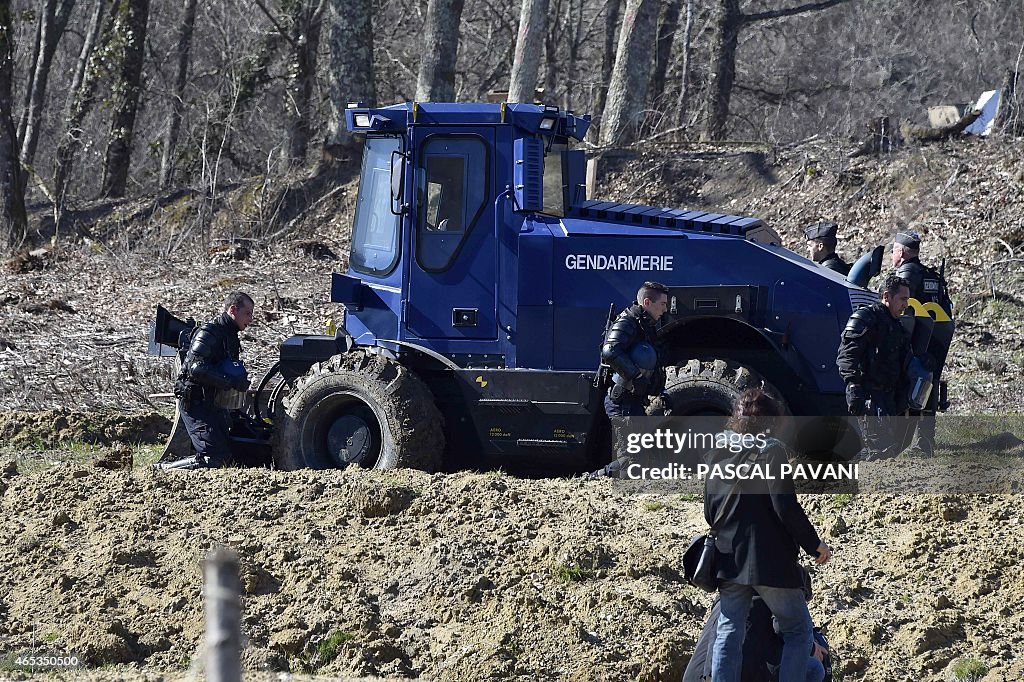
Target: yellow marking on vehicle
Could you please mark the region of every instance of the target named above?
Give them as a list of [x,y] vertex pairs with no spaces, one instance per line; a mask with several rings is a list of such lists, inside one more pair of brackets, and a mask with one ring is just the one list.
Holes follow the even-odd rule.
[[475,382],[479,384],[482,389],[488,385],[488,381],[483,378],[482,376],[478,376],[475,380]]

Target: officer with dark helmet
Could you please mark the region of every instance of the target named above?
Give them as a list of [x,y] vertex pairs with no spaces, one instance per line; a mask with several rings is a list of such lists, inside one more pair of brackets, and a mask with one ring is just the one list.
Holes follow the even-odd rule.
[[588,475],[592,477],[615,475],[629,464],[629,459],[622,449],[625,438],[623,418],[645,415],[645,406],[651,397],[661,395],[665,382],[664,370],[658,358],[657,335],[659,324],[668,309],[669,288],[657,282],[644,282],[638,291],[635,304],[622,311],[606,331],[601,350],[601,359],[614,373],[604,401],[606,414],[612,419],[615,430],[617,458],[605,467]]
[[838,225],[834,222],[819,222],[805,228],[804,233],[807,241],[809,257],[820,265],[846,276],[849,272],[851,266],[841,259],[836,253]]
[[896,429],[895,420],[886,418],[904,414],[907,408],[905,389],[905,371],[910,355],[910,338],[900,319],[908,305],[910,294],[908,282],[895,274],[889,274],[880,288],[881,300],[869,306],[859,308],[851,316],[843,332],[837,358],[839,371],[846,384],[846,396],[849,414],[864,418],[864,458],[877,459],[895,456],[901,448],[903,434]]
[[230,460],[230,410],[241,407],[240,401],[250,384],[240,360],[239,333],[247,328],[253,319],[254,301],[247,293],[231,292],[224,301],[223,311],[219,316],[195,329],[191,336],[181,370],[174,386],[174,394],[179,400],[179,411],[196,453],[194,457],[159,465],[168,469],[190,469],[220,467]]
[[935,436],[935,415],[940,406],[942,382],[941,375],[948,353],[954,329],[952,307],[943,273],[922,264],[919,258],[921,238],[918,232],[900,231],[894,237],[892,262],[897,274],[908,282],[911,297],[919,303],[908,312],[912,337],[912,344],[917,366],[921,367],[931,390],[921,405],[911,405],[910,415],[915,418],[916,430],[907,436],[914,436],[913,449],[925,456],[933,455]]

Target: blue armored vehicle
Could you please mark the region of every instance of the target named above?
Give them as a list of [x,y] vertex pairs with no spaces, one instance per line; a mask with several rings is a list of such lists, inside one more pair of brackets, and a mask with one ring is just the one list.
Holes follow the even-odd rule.
[[644,280],[656,280],[671,287],[669,319],[660,332],[669,362],[666,393],[674,415],[726,414],[739,390],[760,385],[784,400],[792,415],[845,414],[844,386],[834,362],[840,334],[852,311],[877,295],[781,246],[778,234],[758,218],[600,201],[586,197],[584,152],[570,148],[586,134],[590,118],[541,105],[412,103],[380,108],[353,106],[347,110],[348,130],[366,137],[347,273],[331,275],[331,300],[344,306],[344,320],[331,335],[296,335],[283,342],[278,363],[257,390],[257,415],[272,422],[267,435],[275,464],[285,469],[347,466],[440,468],[445,458],[512,457],[530,453],[610,455],[598,353],[610,305],[627,306]]

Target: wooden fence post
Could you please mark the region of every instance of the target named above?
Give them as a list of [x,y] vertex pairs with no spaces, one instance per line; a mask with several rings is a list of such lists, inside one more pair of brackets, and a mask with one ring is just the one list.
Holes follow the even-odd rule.
[[204,591],[206,622],[205,627],[205,653],[207,678],[208,682],[240,682],[241,676],[240,654],[241,606],[239,570],[239,559],[237,553],[228,547],[218,546],[207,555],[204,564]]

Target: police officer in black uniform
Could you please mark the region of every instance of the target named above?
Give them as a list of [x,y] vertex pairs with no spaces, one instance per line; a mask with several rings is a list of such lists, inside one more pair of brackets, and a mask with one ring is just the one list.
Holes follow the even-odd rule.
[[807,240],[809,257],[820,265],[846,276],[849,272],[851,266],[841,259],[836,253],[838,224],[832,222],[820,222],[805,228],[804,233]]
[[164,464],[161,468],[188,469],[220,467],[230,460],[230,413],[224,405],[229,391],[246,392],[250,383],[240,362],[240,345],[238,334],[249,326],[253,317],[254,301],[247,293],[233,292],[225,299],[222,314],[193,331],[181,371],[175,384],[175,395],[179,400],[179,411],[196,453],[195,457]]
[[899,319],[907,308],[910,295],[909,283],[895,274],[890,274],[885,280],[880,290],[881,300],[870,306],[860,308],[852,314],[843,332],[837,358],[839,371],[846,384],[847,405],[851,415],[864,417],[864,458],[875,459],[895,456],[901,447],[903,434],[899,432],[892,417],[903,414],[907,409],[905,391],[905,371],[910,355],[910,337]]
[[627,466],[630,460],[623,449],[626,435],[621,418],[645,415],[645,406],[651,397],[661,395],[665,382],[664,370],[657,355],[657,334],[660,321],[668,309],[669,290],[665,285],[654,282],[644,282],[637,294],[637,303],[622,311],[605,334],[601,352],[602,361],[613,370],[613,383],[608,389],[604,402],[606,414],[612,419],[615,432],[617,458],[607,466],[589,475],[591,477],[614,475]]
[[[953,331],[952,308],[944,277],[941,273],[921,263],[919,258],[921,238],[917,232],[901,231],[894,236],[892,259],[897,274],[908,282],[911,297],[922,304],[935,303],[944,311],[948,320],[941,323],[944,327],[929,326],[930,337],[925,340],[925,348],[915,348],[915,352],[923,367],[932,374],[932,389],[924,410],[910,410],[911,417],[915,417],[916,433],[912,447],[925,456],[931,456],[934,450],[935,430],[935,414],[939,407],[941,375],[946,360]],[[913,334],[917,338],[922,331],[915,327]],[[921,318],[930,326],[932,320]]]

